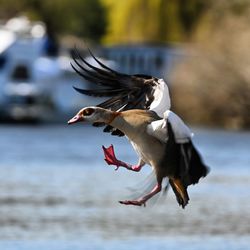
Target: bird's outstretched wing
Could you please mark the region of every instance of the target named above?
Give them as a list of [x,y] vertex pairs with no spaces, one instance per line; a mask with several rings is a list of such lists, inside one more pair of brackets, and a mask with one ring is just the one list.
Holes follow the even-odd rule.
[[[74,89],[82,94],[95,97],[107,97],[107,100],[97,105],[97,106],[115,111],[123,111],[131,109],[150,109],[150,105],[159,97],[155,93],[158,86],[158,78],[146,75],[130,75],[118,72],[110,68],[97,59],[89,49],[89,52],[98,65],[98,67],[91,64],[83,58],[77,49],[75,49],[73,55],[73,62],[71,63],[72,67],[76,72],[78,74],[86,80],[101,87],[98,88],[82,89],[74,87]],[[106,126],[103,132],[110,132],[114,135],[122,136],[124,134],[120,131],[115,129],[110,126]],[[92,124],[95,126],[100,126],[103,124]]]

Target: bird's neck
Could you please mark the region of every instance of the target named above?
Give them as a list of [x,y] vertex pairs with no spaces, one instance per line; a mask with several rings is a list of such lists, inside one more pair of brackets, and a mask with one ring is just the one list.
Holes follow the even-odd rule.
[[112,114],[111,112],[107,118],[106,123],[106,124],[114,126],[113,125],[112,123],[114,123],[116,119],[116,118],[120,116],[120,112],[112,112]]
[[115,128],[119,129],[121,131],[131,140],[135,137],[138,131],[137,124],[133,124],[132,117],[123,116],[121,113],[121,115],[117,115],[112,121],[112,122],[109,124]]

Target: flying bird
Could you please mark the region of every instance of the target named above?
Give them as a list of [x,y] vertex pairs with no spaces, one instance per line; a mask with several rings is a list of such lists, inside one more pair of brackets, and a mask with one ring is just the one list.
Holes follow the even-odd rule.
[[200,155],[192,143],[192,134],[180,117],[170,110],[171,105],[168,87],[164,80],[151,76],[138,74],[134,75],[130,75],[118,72],[108,67],[95,57],[89,49],[89,52],[98,65],[98,67],[91,64],[83,58],[79,52],[75,50],[73,57],[72,67],[80,76],[92,83],[101,86],[98,88],[86,89],[82,89],[74,87],[77,91],[85,95],[96,97],[106,97],[108,99],[94,107],[89,107],[81,109],[68,123],[71,124],[82,121],[86,121],[96,126],[105,126],[104,132],[109,132],[113,135],[121,136],[126,135],[139,157],[138,165],[131,165],[117,159],[115,155],[113,145],[107,148],[103,147],[106,162],[110,165],[115,165],[117,170],[120,167],[124,167],[130,170],[138,172],[145,164],[149,164],[153,168],[158,183],[150,193],[135,200],[120,201],[123,205],[146,205],[146,201],[160,191],[163,178],[169,178],[169,183],[175,193],[177,201],[183,208],[188,204],[189,198],[187,191],[189,185],[198,183],[199,179],[206,176],[208,172],[208,168],[203,162]]
[[[118,72],[110,68],[97,59],[89,49],[89,52],[92,57],[99,66],[99,68],[91,64],[83,58],[77,49],[73,53],[73,63],[71,63],[72,68],[82,77],[86,80],[100,87],[92,89],[82,89],[75,87],[73,88],[82,94],[95,97],[108,97],[107,100],[97,105],[97,106],[114,111],[123,111],[133,109],[142,109],[151,110],[157,113],[161,117],[163,117],[163,113],[167,110],[169,110],[171,105],[168,87],[165,81],[161,79],[147,75],[138,74],[134,75],[130,75]],[[104,132],[109,132],[113,135],[122,136],[125,134],[109,125],[105,127]],[[102,126],[102,123],[94,123],[93,126]]]
[[[125,167],[126,169],[138,172],[146,164],[151,166],[156,176],[157,184],[149,193],[135,200],[130,200],[120,201],[121,204],[138,206],[145,205],[148,200],[162,190],[162,182],[165,177],[169,178],[169,182],[176,196],[177,201],[183,208],[188,204],[189,198],[187,188],[189,185],[198,183],[199,179],[206,176],[208,172],[208,168],[203,163],[198,152],[192,144],[191,137],[185,125],[177,115],[170,111],[164,113],[165,118],[160,118],[155,112],[147,110],[136,109],[120,112],[110,110],[97,107],[87,107],[80,110],[68,123],[71,124],[79,122],[87,122],[91,123],[100,122],[119,130],[126,135],[131,142],[139,156],[139,161],[137,165],[131,165],[117,159],[112,145],[108,148],[103,147],[106,162],[110,165],[115,165],[116,168]],[[185,131],[179,139],[183,142],[178,143],[178,139],[174,133],[173,124],[177,125],[180,131]],[[162,126],[156,126],[160,124]]]

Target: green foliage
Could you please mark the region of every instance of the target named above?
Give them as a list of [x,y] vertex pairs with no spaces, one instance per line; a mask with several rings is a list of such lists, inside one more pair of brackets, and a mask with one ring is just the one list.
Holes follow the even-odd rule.
[[0,0],[0,19],[7,19],[7,18],[15,16],[16,14],[20,12],[20,10],[24,10],[26,1],[20,0],[21,1],[11,0]]
[[[229,12],[233,12],[239,15],[243,14],[249,2],[249,0],[179,0],[71,0],[0,0],[0,19],[6,19],[17,15],[24,14],[34,20],[41,20],[45,22],[49,32],[52,36],[57,35],[74,35],[96,42],[102,41],[107,44],[132,43],[153,43],[184,42],[189,41],[198,26],[202,37],[212,22],[218,23],[223,16]],[[208,18],[211,13],[213,13],[212,18]]]
[[8,18],[17,15],[24,14],[28,15],[32,19],[45,21],[48,31],[51,35],[72,34],[89,39],[93,41],[99,41],[105,32],[106,22],[106,11],[100,0],[75,0],[71,1],[67,0],[21,0],[17,1],[13,0],[0,0],[0,18]]
[[147,42],[159,43],[166,42],[177,42],[186,40],[199,20],[202,14],[208,6],[206,1],[198,0],[183,1],[181,0],[125,0],[121,1],[111,0],[103,0],[103,1],[109,9],[109,23],[108,32],[104,40],[107,43]]

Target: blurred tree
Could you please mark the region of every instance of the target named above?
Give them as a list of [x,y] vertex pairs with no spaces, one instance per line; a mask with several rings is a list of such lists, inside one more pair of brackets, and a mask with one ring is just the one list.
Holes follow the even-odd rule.
[[196,0],[182,1],[184,0],[128,0],[124,1],[108,0],[102,0],[109,10],[109,21],[108,32],[104,39],[105,43],[116,43],[139,42],[151,42],[155,43],[168,42],[176,42],[185,41],[188,37],[204,12],[208,7],[210,1]]
[[106,22],[106,10],[100,0],[76,0],[72,1],[64,0],[18,0],[20,1],[12,0],[0,0],[0,18],[6,19],[17,15],[24,14],[34,20],[43,20],[47,26],[49,35],[53,37],[56,35],[65,34],[71,34],[86,38],[96,42],[98,42],[105,32]]
[[76,0],[72,1],[66,0],[4,0],[0,0],[0,18],[9,18],[19,14],[24,14],[33,19],[45,21],[49,34],[52,38],[56,35],[66,34],[75,35],[97,42],[103,37],[104,43],[133,43],[137,42],[156,43],[175,42],[186,41],[190,34],[193,30],[211,1],[195,0],[93,0]]
[[25,1],[7,0],[0,0],[0,19],[7,19],[14,16],[22,9],[24,9],[25,3]]
[[171,75],[171,82],[174,83],[171,90],[174,110],[184,118],[188,122],[210,125],[223,126],[228,128],[239,129],[241,128],[250,129],[250,51],[249,47],[250,41],[250,1],[240,0],[235,1],[221,0],[213,3],[212,7],[202,19],[194,34],[192,39],[194,43],[187,45],[186,50],[191,56],[186,58],[176,66]]

